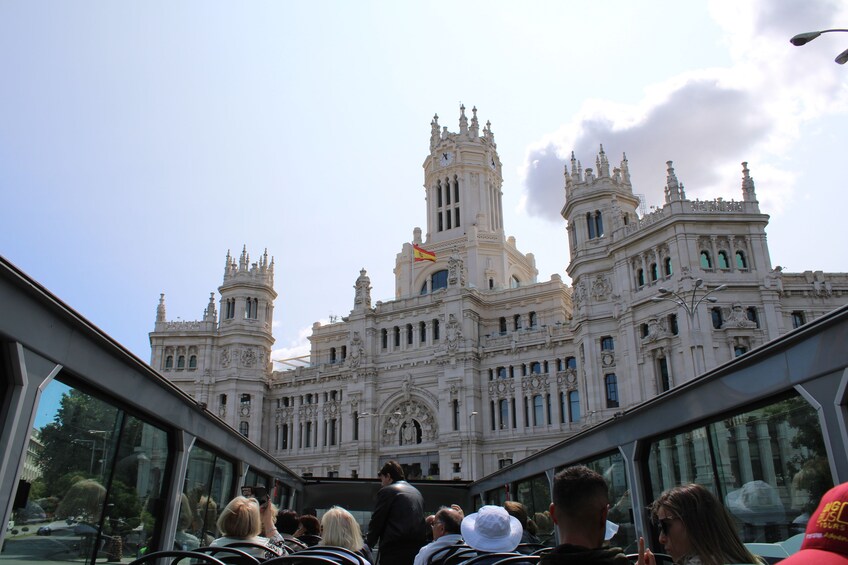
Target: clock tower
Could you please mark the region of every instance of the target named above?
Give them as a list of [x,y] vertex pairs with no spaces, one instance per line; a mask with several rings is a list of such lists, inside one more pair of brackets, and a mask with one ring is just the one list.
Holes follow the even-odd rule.
[[[424,162],[427,227],[423,241],[420,227],[413,230],[413,243],[435,253],[437,258],[435,262],[413,262],[412,245],[406,244],[396,260],[396,293],[398,298],[432,292],[451,282],[463,286],[494,290],[518,286],[536,281],[537,272],[532,254],[523,255],[516,249],[514,238],[505,236],[503,221],[502,194],[502,168],[490,121],[480,130],[476,107],[471,110],[471,120],[466,115],[466,107],[461,105],[458,132],[449,132],[447,126],[440,126],[437,114],[431,122],[430,151]],[[454,266],[462,262],[462,274],[445,279],[434,274],[448,269],[450,259]]]

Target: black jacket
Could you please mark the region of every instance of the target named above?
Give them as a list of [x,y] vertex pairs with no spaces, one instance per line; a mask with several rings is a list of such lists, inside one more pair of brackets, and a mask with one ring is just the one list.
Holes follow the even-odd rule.
[[379,539],[380,550],[394,546],[424,546],[426,539],[426,524],[424,519],[423,498],[417,489],[405,481],[397,481],[381,488],[378,492],[376,506],[369,524],[366,541],[370,547],[374,547]]
[[567,544],[562,544],[542,556],[539,562],[540,565],[630,565],[630,562],[622,552],[620,548],[614,547],[610,548],[590,549],[579,546]]

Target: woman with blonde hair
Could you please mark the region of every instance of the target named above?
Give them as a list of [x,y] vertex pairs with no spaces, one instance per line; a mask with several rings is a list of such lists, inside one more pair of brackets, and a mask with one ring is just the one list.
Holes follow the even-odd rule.
[[[662,493],[651,506],[652,520],[659,531],[659,541],[677,565],[721,565],[727,563],[759,564],[760,562],[744,545],[738,535],[733,519],[727,510],[713,494],[703,486],[696,484],[688,484],[670,489]],[[645,562],[650,565],[652,556],[648,550]]]
[[322,533],[322,540],[319,545],[342,547],[350,550],[360,555],[369,561],[369,563],[373,563],[373,557],[370,550],[364,541],[359,524],[350,512],[341,507],[334,506],[324,514],[321,521]]
[[[282,555],[283,538],[276,529],[274,522],[277,510],[269,501],[260,508],[259,502],[254,498],[249,498],[242,496],[237,496],[221,511],[216,525],[223,535],[211,542],[211,546],[225,546],[240,542],[247,542],[263,546],[264,550],[260,548],[241,548],[260,559],[265,559]],[[262,537],[263,532],[270,537]]]

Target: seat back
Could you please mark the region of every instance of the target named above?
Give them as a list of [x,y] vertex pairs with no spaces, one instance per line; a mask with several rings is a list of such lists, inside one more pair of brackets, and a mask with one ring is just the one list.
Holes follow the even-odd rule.
[[194,551],[211,555],[217,558],[228,565],[258,565],[261,560],[241,549],[230,546],[207,546],[199,548]]
[[337,565],[338,562],[326,557],[318,555],[305,555],[292,554],[278,557],[277,557],[264,561],[262,565],[309,565],[313,564],[332,565]]
[[294,555],[304,556],[315,555],[325,557],[331,559],[335,563],[343,565],[370,565],[367,559],[347,548],[335,546],[315,546],[297,551]]
[[443,565],[449,557],[460,551],[467,550],[471,550],[470,546],[461,541],[440,549],[432,554],[427,561],[427,565]]
[[217,565],[225,565],[223,562],[211,555],[193,551],[169,550],[148,553],[132,561],[129,565],[139,565],[149,563],[155,563],[161,559],[171,558],[170,564],[174,565],[184,560],[189,559],[194,563]]

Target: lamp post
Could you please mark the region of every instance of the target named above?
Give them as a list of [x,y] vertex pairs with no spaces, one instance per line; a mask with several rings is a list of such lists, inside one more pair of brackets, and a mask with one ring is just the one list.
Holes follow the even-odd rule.
[[[687,316],[690,336],[690,347],[694,369],[698,375],[704,372],[704,362],[703,355],[696,354],[696,349],[701,346],[700,323],[697,314],[699,306],[704,302],[714,303],[718,300],[711,294],[724,290],[728,285],[724,284],[708,291],[697,299],[698,292],[704,285],[704,281],[699,278],[694,281],[692,289],[681,293],[662,287],[658,288],[659,295],[651,298],[653,302],[669,301],[675,303],[684,310]],[[697,339],[693,339],[693,332],[697,332]]]
[[102,437],[103,443],[100,464],[101,462],[100,478],[101,482],[105,480],[106,447],[107,436],[109,432],[105,430],[88,430],[88,433],[95,436],[99,435]]
[[[796,35],[789,40],[791,44],[797,46],[802,46],[817,38],[823,33],[838,32],[848,32],[848,29],[829,29],[817,31],[806,32]],[[835,62],[841,65],[848,62],[848,48],[835,58]]]

